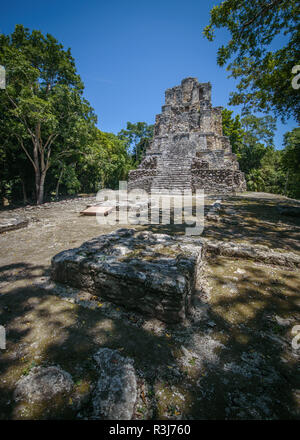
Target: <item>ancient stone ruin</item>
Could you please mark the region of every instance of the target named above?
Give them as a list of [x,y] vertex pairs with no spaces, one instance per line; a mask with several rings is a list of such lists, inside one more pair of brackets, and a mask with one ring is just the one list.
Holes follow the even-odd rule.
[[186,317],[196,289],[196,284],[202,273],[203,248],[201,244],[179,243],[176,239],[164,234],[156,234],[146,231],[138,232],[134,229],[120,229],[115,232],[97,237],[85,243],[81,247],[64,251],[53,257],[52,262],[52,278],[56,281],[68,284],[74,287],[86,290],[103,299],[122,306],[130,310],[135,310],[147,316],[156,318],[169,323],[181,322]]
[[4,232],[5,232],[22,228],[27,227],[29,222],[28,219],[18,216],[6,216],[4,212],[4,215],[0,215],[0,234]]
[[232,152],[229,137],[223,136],[222,125],[222,107],[212,107],[211,100],[211,83],[199,83],[196,78],[187,78],[181,81],[181,85],[165,90],[165,104],[162,108],[162,113],[156,116],[154,137],[139,168],[129,173],[128,189],[140,188],[150,192],[159,192],[164,189],[175,191],[203,189],[207,193],[220,193],[224,194],[245,191],[246,187],[244,175],[239,169],[236,157]]

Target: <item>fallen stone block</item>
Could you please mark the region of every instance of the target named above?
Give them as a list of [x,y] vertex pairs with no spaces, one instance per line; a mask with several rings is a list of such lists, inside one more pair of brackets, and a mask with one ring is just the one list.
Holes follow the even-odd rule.
[[33,368],[17,382],[13,397],[16,404],[13,413],[14,419],[34,419],[41,418],[46,419],[69,418],[75,415],[78,411],[87,401],[89,397],[89,391],[83,393],[78,390],[74,384],[71,375],[59,366],[39,366]]
[[115,208],[111,206],[91,206],[80,212],[80,214],[90,216],[103,215],[105,216],[109,214]]
[[15,390],[14,397],[17,400],[26,400],[30,402],[49,401],[59,394],[70,393],[74,384],[71,375],[57,366],[51,366],[49,367],[36,367],[31,370],[28,375],[21,378],[18,382]]
[[10,217],[12,218],[6,217],[0,217],[0,233],[6,232],[11,230],[15,230],[28,226],[29,221],[26,219],[22,217]]
[[120,229],[115,232],[97,237],[77,248],[63,251],[52,258],[52,278],[56,281],[91,292],[95,295],[131,310],[135,310],[145,315],[157,318],[168,323],[178,322],[185,318],[190,305],[197,281],[201,275],[202,269],[203,248],[202,244],[180,243],[169,235],[152,233],[143,231],[139,232],[134,229]]
[[300,256],[292,252],[278,252],[271,249],[266,246],[260,245],[255,245],[255,246],[246,244],[230,242],[223,242],[215,240],[205,240],[206,246],[209,253],[231,257],[250,259],[256,261],[260,261],[264,263],[292,268],[300,267]]
[[97,418],[109,420],[129,420],[132,418],[137,397],[137,381],[132,359],[123,357],[115,350],[107,348],[102,348],[95,354],[94,358],[99,369],[100,375],[93,393],[92,404],[93,402],[93,418]]

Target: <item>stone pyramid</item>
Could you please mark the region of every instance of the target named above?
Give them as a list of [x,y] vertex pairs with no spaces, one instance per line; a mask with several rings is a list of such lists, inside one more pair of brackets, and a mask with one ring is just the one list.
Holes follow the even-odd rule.
[[129,172],[128,189],[140,188],[153,193],[160,193],[163,189],[174,191],[204,189],[205,193],[228,194],[247,190],[244,175],[240,170],[236,157],[232,152],[229,137],[223,136],[222,125],[222,107],[212,107],[211,100],[211,83],[199,83],[196,78],[187,78],[182,80],[181,84],[165,91],[165,104],[162,108],[162,113],[156,116],[153,139],[142,162],[136,170]]

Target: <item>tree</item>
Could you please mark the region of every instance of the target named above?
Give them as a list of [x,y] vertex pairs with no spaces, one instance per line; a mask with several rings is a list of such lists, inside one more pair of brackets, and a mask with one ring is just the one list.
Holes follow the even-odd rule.
[[[24,152],[18,150],[20,148],[12,143],[10,144],[5,144],[0,146],[0,167],[1,171],[0,178],[0,194],[2,198],[15,199],[23,199],[24,204],[28,203],[28,198],[30,198],[33,190],[32,179],[32,167],[27,158]],[[1,129],[0,131],[0,139],[1,137]]]
[[248,189],[255,191],[261,191],[280,192],[284,178],[282,171],[278,171],[280,164],[281,157],[279,152],[274,149],[274,133],[276,126],[275,119],[270,116],[259,117],[249,114],[240,119],[239,115],[232,117],[233,112],[227,109],[223,109],[222,116],[223,134],[229,137],[232,147],[232,151],[236,154],[241,170],[245,173],[248,187]]
[[88,192],[96,192],[100,189],[107,188],[118,189],[119,180],[127,180],[128,171],[133,167],[132,159],[128,153],[126,143],[113,134],[111,133],[105,133],[97,129],[97,134],[95,140],[89,147],[85,155],[82,156],[77,164],[77,169],[76,173],[81,184],[81,189]]
[[286,177],[285,186],[284,190],[285,194],[291,197],[300,198],[300,128],[296,128],[291,131],[286,133],[284,136],[284,145],[285,147],[282,151],[282,166],[286,173]]
[[239,114],[232,118],[233,111],[224,108],[222,111],[222,124],[223,132],[224,136],[228,136],[232,147],[232,152],[237,155],[238,159],[240,156],[240,149],[245,133],[242,127],[242,125]]
[[140,163],[153,136],[153,132],[154,126],[148,124],[144,122],[140,122],[134,123],[127,122],[126,130],[122,129],[118,134],[119,139],[125,142],[129,151],[135,160],[137,166]]
[[242,143],[240,147],[240,152],[239,161],[241,169],[246,173],[246,178],[250,170],[259,168],[261,165],[261,161],[268,150],[274,150],[274,132],[276,127],[276,123],[274,118],[270,116],[258,117],[249,114],[242,118],[241,122],[244,133]]
[[265,185],[264,175],[261,169],[253,169],[248,173],[247,180],[247,188],[251,191],[264,191]]
[[253,169],[260,167],[262,159],[269,149],[274,150],[274,132],[276,128],[276,119],[270,116],[259,117],[249,114],[240,119],[239,114],[233,118],[233,112],[227,109],[223,109],[222,114],[222,125],[224,135],[229,137],[232,146],[232,150],[237,156],[241,170],[247,174]]
[[34,169],[36,200],[38,205],[43,202],[45,180],[49,167],[59,159],[73,154],[83,148],[91,139],[96,118],[88,102],[82,97],[83,91],[83,85],[79,76],[76,72],[74,60],[71,55],[70,49],[64,50],[54,37],[48,34],[44,36],[37,30],[31,31],[18,24],[11,36],[0,35],[0,64],[5,65],[7,83],[6,90],[1,90],[0,97],[2,134],[9,143],[16,142],[24,153]]
[[[244,108],[267,112],[274,111],[275,116],[280,116],[283,121],[292,116],[299,121],[300,117],[299,108],[299,98],[298,91],[293,88],[291,83],[293,78],[292,68],[299,63],[299,44],[300,36],[298,22],[298,2],[294,0],[225,0],[220,5],[214,6],[210,12],[210,23],[205,28],[203,33],[211,42],[214,38],[215,28],[226,28],[230,33],[230,41],[218,49],[217,56],[218,65],[223,66],[228,62],[227,69],[233,78],[241,80],[237,86],[237,91],[231,93],[229,104],[237,105],[242,104]],[[272,50],[271,45],[276,37],[278,41],[282,41],[280,49]]]
[[278,194],[283,194],[284,192],[285,177],[286,177],[285,173],[282,167],[282,151],[268,148],[260,162],[259,168],[253,169],[248,173],[247,179],[247,183],[249,190],[256,191],[261,191]]

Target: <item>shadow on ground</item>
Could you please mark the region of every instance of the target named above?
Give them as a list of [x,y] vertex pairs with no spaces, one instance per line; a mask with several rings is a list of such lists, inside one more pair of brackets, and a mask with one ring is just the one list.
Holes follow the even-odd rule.
[[[243,265],[220,258],[210,261],[207,268],[209,297],[205,300],[198,298],[192,322],[187,322],[181,326],[171,327],[144,325],[148,322],[141,318],[137,325],[129,319],[140,317],[136,314],[128,315],[128,319],[112,318],[107,316],[99,309],[94,310],[70,303],[34,285],[12,289],[6,288],[0,299],[0,319],[7,329],[7,349],[1,353],[0,419],[27,418],[73,418],[83,414],[88,417],[91,412],[91,403],[89,397],[80,411],[71,404],[50,408],[46,405],[36,407],[29,405],[21,414],[13,398],[15,382],[35,365],[58,365],[71,374],[75,384],[76,392],[90,394],[98,376],[92,356],[101,347],[113,348],[134,359],[143,396],[136,409],[135,418],[186,419],[297,419],[297,389],[299,378],[296,360],[291,348],[291,325],[297,320],[298,278],[296,273],[256,265],[246,261]],[[13,268],[8,265],[0,271],[4,277],[6,271],[18,270],[18,282],[22,282],[20,269],[26,279],[34,279],[35,268],[22,265]],[[238,268],[245,272],[236,283],[236,290],[231,279]],[[280,326],[273,319],[275,315],[290,320],[288,325]],[[266,278],[266,273],[273,271],[273,275]]]

